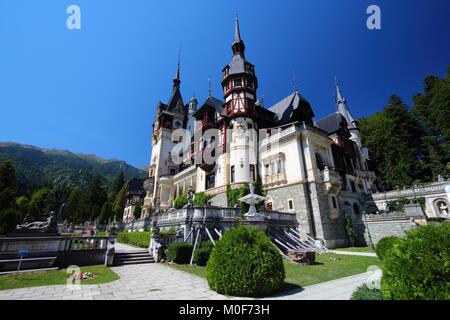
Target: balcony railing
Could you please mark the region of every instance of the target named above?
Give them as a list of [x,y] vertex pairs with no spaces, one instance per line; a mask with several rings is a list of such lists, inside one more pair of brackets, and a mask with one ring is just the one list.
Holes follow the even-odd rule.
[[284,173],[279,173],[271,175],[266,175],[264,178],[264,184],[267,186],[271,186],[276,185],[283,184],[287,182],[287,178],[286,173],[282,172]]

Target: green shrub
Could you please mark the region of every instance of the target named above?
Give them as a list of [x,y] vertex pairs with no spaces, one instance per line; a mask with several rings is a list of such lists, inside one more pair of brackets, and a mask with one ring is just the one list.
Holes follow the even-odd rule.
[[347,237],[349,242],[353,247],[356,246],[356,234],[353,227],[353,223],[352,218],[350,214],[345,214],[345,219],[344,221],[345,225],[345,229]]
[[221,240],[217,242],[207,264],[207,277],[208,283],[211,289],[219,293],[234,296],[263,296],[271,293],[281,287],[285,276],[285,272],[281,255],[264,232],[256,228],[247,226],[239,226],[225,232]]
[[210,241],[205,241],[200,244],[199,248],[195,250],[194,257],[194,261],[196,265],[201,266],[206,266],[210,256],[214,247],[214,244]]
[[381,264],[383,272],[381,284],[384,299],[405,300],[450,300],[450,224],[444,223],[439,225],[428,225],[407,231],[407,237],[397,244],[392,248],[384,253],[384,259]]
[[180,209],[184,207],[184,206],[188,204],[188,198],[186,193],[182,193],[182,194],[175,198],[173,205],[174,208],[176,209]]
[[356,291],[352,294],[351,300],[382,300],[382,294],[380,289],[374,288],[370,288],[365,284],[361,285],[363,286],[358,287]]
[[151,232],[122,232],[117,234],[117,241],[123,243],[132,245],[145,248],[148,248],[150,242]]
[[385,255],[387,251],[391,249],[398,243],[402,240],[401,238],[394,236],[391,236],[383,238],[377,243],[375,250],[377,255],[380,260],[383,260]]
[[208,195],[203,192],[197,192],[199,193],[195,193],[194,199],[194,203],[192,203],[196,206],[204,206],[208,204],[208,201],[213,197],[210,195]]
[[188,264],[190,261],[191,256],[193,247],[190,243],[180,242],[178,243],[174,243],[169,246],[167,250],[167,255],[168,259],[178,264]]

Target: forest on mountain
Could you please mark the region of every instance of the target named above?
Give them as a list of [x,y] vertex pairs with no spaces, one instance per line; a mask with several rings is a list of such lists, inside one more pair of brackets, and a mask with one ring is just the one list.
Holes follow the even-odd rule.
[[377,173],[380,178],[384,190],[389,190],[437,180],[439,176],[447,179],[450,175],[450,66],[446,76],[442,78],[430,75],[425,78],[423,84],[423,92],[416,94],[413,98],[413,105],[409,108],[397,94],[391,96],[383,110],[374,114],[369,117],[360,119],[360,127],[363,143],[369,150],[371,157],[375,163]]
[[42,149],[37,147],[12,143],[0,143],[0,234],[8,233],[28,214],[33,221],[44,221],[52,211],[63,219],[71,223],[80,223],[97,220],[101,223],[106,223],[111,220],[121,221],[126,200],[127,182],[133,178],[140,178],[145,177],[145,172],[118,160],[105,160],[93,155],[76,154],[68,151]]

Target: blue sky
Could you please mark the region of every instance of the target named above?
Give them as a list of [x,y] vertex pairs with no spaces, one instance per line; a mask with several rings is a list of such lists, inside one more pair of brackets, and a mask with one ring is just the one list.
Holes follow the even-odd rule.
[[[450,0],[413,1],[409,0],[281,1],[233,1],[67,0],[0,0],[0,141],[11,141],[58,149],[67,149],[75,152],[92,153],[108,159],[122,159],[136,166],[147,165],[150,159],[151,129],[157,102],[169,99],[180,46],[182,48],[181,87],[185,103],[194,93],[201,102],[207,97],[208,75],[212,75],[212,95],[221,98],[220,71],[230,61],[236,9],[239,14],[242,35],[247,47],[246,58],[255,65],[260,86],[257,95],[263,95],[265,105],[269,106],[293,92],[292,74],[295,73],[300,91],[312,103],[317,119],[335,111],[334,98],[334,78],[336,74],[355,118],[367,116],[383,108],[390,94],[397,93],[410,105],[412,95],[421,91],[423,78],[428,74],[445,75],[450,61]],[[366,8],[372,4],[380,5],[382,13],[382,30],[367,30],[366,25]],[[66,29],[66,8],[73,3],[81,7],[82,30]]]

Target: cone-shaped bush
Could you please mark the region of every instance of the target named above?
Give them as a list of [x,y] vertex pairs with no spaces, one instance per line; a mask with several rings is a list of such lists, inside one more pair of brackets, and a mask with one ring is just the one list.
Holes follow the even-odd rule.
[[210,288],[221,294],[233,296],[264,296],[270,294],[282,286],[285,275],[285,272],[281,255],[264,232],[253,227],[245,226],[240,226],[229,230],[224,234],[221,240],[217,242],[212,252],[207,264],[207,278]]

